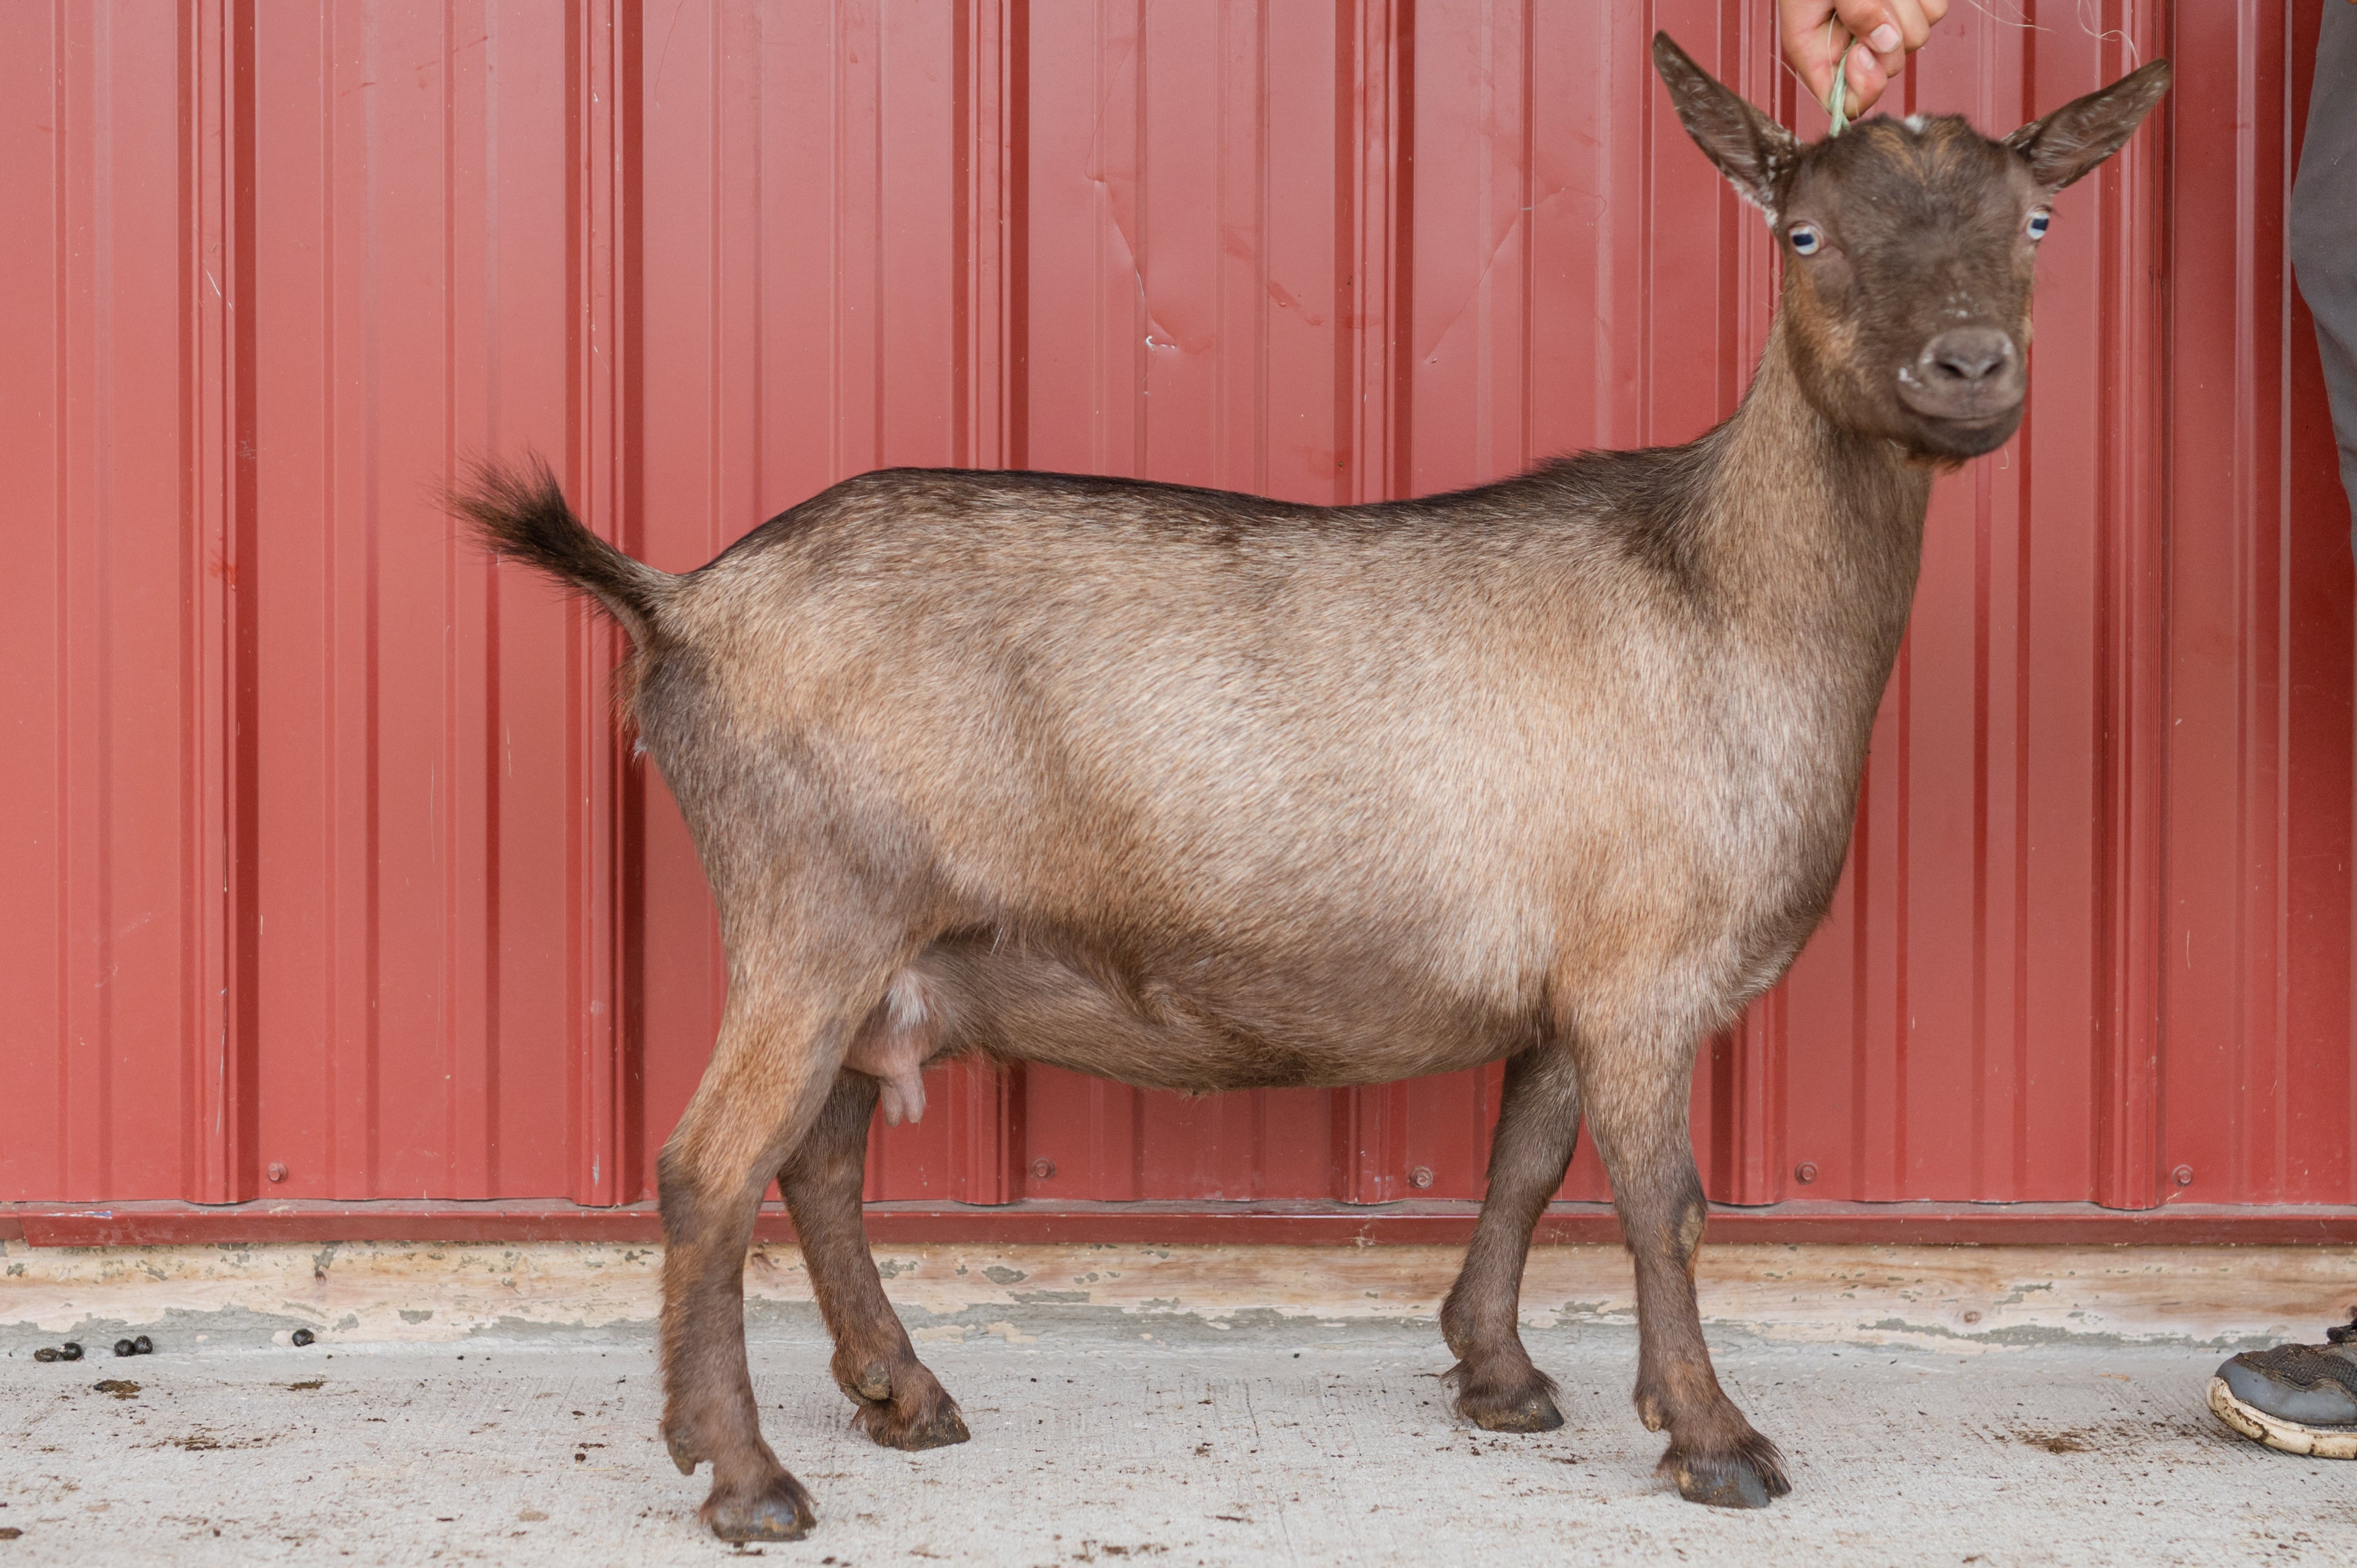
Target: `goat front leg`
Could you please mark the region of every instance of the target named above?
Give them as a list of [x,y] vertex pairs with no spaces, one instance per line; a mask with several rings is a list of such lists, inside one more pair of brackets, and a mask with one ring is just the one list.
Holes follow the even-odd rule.
[[814,966],[732,964],[729,999],[711,1063],[659,1161],[661,1208],[665,1240],[662,1346],[665,1405],[662,1430],[672,1458],[684,1475],[709,1460],[714,1481],[701,1515],[716,1537],[734,1541],[799,1539],[816,1520],[809,1495],[762,1440],[744,1344],[743,1271],[762,1193],[770,1176],[787,1164],[827,1099],[854,1025],[883,990],[880,972],[872,987],[823,983]]
[[958,1406],[916,1356],[907,1332],[887,1298],[865,1234],[861,1198],[869,1132],[879,1080],[860,1071],[839,1072],[818,1119],[779,1176],[818,1305],[834,1344],[831,1370],[839,1386],[859,1405],[855,1421],[880,1445],[914,1450],[963,1443],[970,1436]]
[[1544,1044],[1508,1059],[1484,1204],[1462,1270],[1440,1313],[1441,1331],[1458,1362],[1450,1375],[1458,1386],[1457,1409],[1469,1422],[1490,1431],[1542,1432],[1562,1426],[1554,1381],[1534,1368],[1519,1337],[1519,1295],[1532,1234],[1554,1193],[1560,1187],[1576,1144],[1580,1113],[1576,1068],[1567,1049]]
[[1641,1036],[1582,1040],[1579,1049],[1581,1089],[1587,1116],[1609,1175],[1626,1243],[1633,1255],[1641,1342],[1635,1404],[1647,1428],[1672,1434],[1659,1471],[1674,1478],[1686,1500],[1724,1507],[1760,1508],[1790,1490],[1779,1449],[1755,1430],[1717,1380],[1700,1323],[1693,1273],[1706,1220],[1706,1204],[1692,1153],[1688,1110],[1695,1047],[1690,1036],[1677,1045]]

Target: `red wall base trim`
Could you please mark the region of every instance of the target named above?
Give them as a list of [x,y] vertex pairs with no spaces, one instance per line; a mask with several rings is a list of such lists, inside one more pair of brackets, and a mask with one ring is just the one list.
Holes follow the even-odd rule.
[[[22,1239],[36,1246],[113,1246],[334,1240],[657,1242],[661,1220],[652,1204],[595,1208],[552,1201],[387,1202],[262,1202],[221,1206],[158,1202],[97,1205],[0,1204],[0,1240]],[[1708,1238],[1718,1242],[1872,1244],[2357,1244],[2357,1207],[2241,1207],[2179,1205],[2134,1212],[2069,1204],[1865,1204],[1831,1202],[1712,1209]],[[1205,1203],[1017,1203],[1002,1206],[887,1202],[867,1205],[867,1231],[875,1243],[1421,1244],[1460,1245],[1470,1237],[1478,1204],[1434,1200],[1360,1206],[1326,1202]],[[1557,1203],[1539,1223],[1537,1240],[1547,1243],[1614,1243],[1620,1239],[1616,1219],[1606,1204]],[[790,1241],[793,1231],[782,1208],[772,1204],[757,1223],[757,1240]]]

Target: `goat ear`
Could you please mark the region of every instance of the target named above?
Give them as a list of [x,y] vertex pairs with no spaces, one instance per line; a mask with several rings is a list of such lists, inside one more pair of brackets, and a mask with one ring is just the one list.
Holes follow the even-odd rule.
[[1665,33],[1657,31],[1652,43],[1652,58],[1684,127],[1743,197],[1761,209],[1774,222],[1778,187],[1797,155],[1797,143],[1792,134],[1699,68]]
[[2120,149],[2170,84],[2170,68],[2167,60],[2155,60],[2103,90],[2085,95],[2010,134],[2003,143],[2024,157],[2040,184],[2051,192],[2074,182]]

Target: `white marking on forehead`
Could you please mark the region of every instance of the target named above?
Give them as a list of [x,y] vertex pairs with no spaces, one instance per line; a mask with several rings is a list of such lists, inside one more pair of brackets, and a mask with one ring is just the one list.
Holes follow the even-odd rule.
[[1926,122],[1926,116],[1921,113],[1914,113],[1905,117],[1903,123],[1909,131],[1919,134],[1923,131]]

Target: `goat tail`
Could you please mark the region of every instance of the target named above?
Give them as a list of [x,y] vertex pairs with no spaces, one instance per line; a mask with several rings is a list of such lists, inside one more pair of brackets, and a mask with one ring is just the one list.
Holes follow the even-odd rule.
[[543,457],[533,453],[513,466],[481,460],[442,498],[446,510],[468,522],[488,548],[522,561],[561,580],[570,588],[593,597],[626,628],[637,648],[645,649],[662,607],[678,579],[630,556],[592,532],[569,508],[555,475]]

